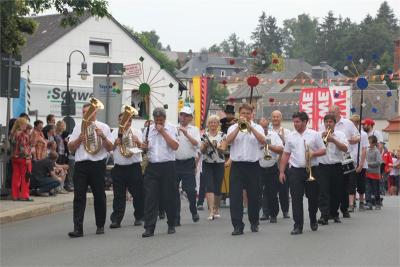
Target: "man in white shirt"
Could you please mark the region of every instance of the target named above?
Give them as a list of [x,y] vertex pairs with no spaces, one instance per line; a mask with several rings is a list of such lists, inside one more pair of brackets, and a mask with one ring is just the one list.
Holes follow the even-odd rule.
[[378,147],[379,151],[383,152],[383,144],[384,144],[382,132],[378,131],[379,130],[374,129],[375,121],[371,118],[364,118],[366,119],[362,120],[362,125],[364,130],[367,134],[369,136],[374,135],[377,137],[378,143]]
[[[106,169],[106,159],[109,151],[113,149],[112,139],[109,126],[96,120],[97,109],[88,119],[92,128],[101,141],[100,147],[98,152],[94,154],[92,149],[89,153],[83,143],[87,142],[86,138],[92,138],[81,131],[81,123],[78,123],[74,128],[69,140],[68,148],[71,153],[75,153],[75,162],[73,178],[74,186],[73,215],[74,227],[74,231],[68,233],[71,238],[83,237],[83,222],[86,204],[86,193],[89,185],[91,189],[94,199],[95,218],[97,227],[96,234],[104,234],[104,227],[106,216],[105,174]],[[88,103],[83,105],[82,113],[84,118],[89,109],[92,104]],[[87,145],[93,149],[93,144]],[[97,144],[97,137],[95,141]]]
[[[304,221],[303,198],[305,192],[308,199],[308,206],[311,230],[316,231],[318,227],[316,216],[318,208],[318,183],[315,181],[307,181],[309,176],[315,173],[316,168],[318,164],[317,157],[325,155],[326,150],[320,134],[311,129],[307,129],[307,124],[309,119],[307,113],[303,112],[295,112],[292,117],[295,130],[289,136],[285,145],[279,168],[280,172],[279,177],[281,184],[286,180],[285,170],[288,163],[290,167],[287,171],[292,202],[293,219],[295,223],[294,228],[291,233],[293,235],[302,234]],[[307,161],[306,156],[310,158],[310,166],[307,166]]]
[[321,217],[318,221],[319,224],[326,225],[328,224],[329,216],[333,217],[335,223],[340,223],[339,215],[338,211],[340,198],[344,190],[348,190],[344,186],[344,180],[342,168],[343,152],[347,152],[348,148],[348,143],[346,137],[342,132],[334,130],[335,129],[336,119],[333,114],[327,114],[324,118],[324,123],[326,131],[321,133],[326,147],[326,155],[319,157],[318,180],[320,190],[319,193],[319,208],[321,213]]
[[[126,202],[126,189],[132,195],[133,199],[134,215],[135,219],[134,224],[136,226],[141,226],[144,215],[144,204],[143,179],[140,162],[142,161],[141,150],[138,148],[142,146],[142,134],[140,131],[131,128],[132,121],[132,117],[127,121],[125,127],[123,124],[120,129],[112,131],[112,136],[114,144],[113,156],[114,162],[114,167],[111,172],[113,183],[113,192],[114,196],[113,201],[113,211],[110,218],[111,221],[110,228],[120,228],[121,222],[125,214]],[[121,154],[121,143],[125,146],[126,151]],[[119,124],[121,125],[121,119],[124,113],[119,113]]]
[[263,129],[266,136],[266,145],[261,148],[260,158],[259,162],[261,169],[261,185],[262,195],[259,196],[262,198],[261,205],[263,211],[263,215],[260,219],[264,217],[270,216],[270,223],[277,223],[277,216],[279,212],[278,196],[279,186],[279,171],[277,163],[279,158],[283,151],[283,143],[279,136],[274,132],[268,130],[269,123],[267,118],[261,118],[259,122],[260,125]]
[[[186,192],[188,198],[190,211],[192,215],[193,222],[199,222],[199,216],[197,212],[196,201],[196,179],[195,172],[196,168],[195,157],[196,157],[200,142],[200,133],[198,128],[190,124],[193,118],[193,113],[190,107],[185,106],[180,110],[179,117],[178,135],[177,139],[180,147],[175,151],[177,180],[178,186],[181,181],[182,183],[182,190]],[[180,195],[178,192],[177,197],[177,207],[176,226],[180,226],[180,214],[181,204]]]
[[[278,110],[276,110],[271,113],[272,131],[278,134],[283,143],[283,147],[285,144],[287,139],[291,132],[289,129],[282,127],[282,113]],[[279,201],[283,215],[283,218],[290,218],[289,213],[288,215],[289,209],[289,185],[288,181],[286,181],[282,184],[278,183],[279,185]]]
[[[366,187],[366,179],[365,175],[368,165],[366,159],[367,150],[369,146],[368,135],[364,130],[361,130],[361,139],[360,143],[351,145],[352,146],[351,151],[352,158],[355,160],[356,168],[355,172],[351,173],[350,177],[349,186],[349,212],[353,212],[355,207],[355,194],[357,189],[359,196],[359,210],[364,210],[365,208],[364,203]],[[351,120],[357,128],[360,121],[360,115],[354,114],[351,118]]]
[[[356,144],[360,142],[360,134],[358,130],[350,120],[342,117],[340,109],[338,106],[331,106],[329,109],[329,113],[335,115],[336,119],[335,131],[340,131],[344,133],[347,139],[349,144],[352,145]],[[345,190],[343,190],[342,195],[340,199],[340,209],[343,215],[343,218],[350,218],[350,215],[348,211],[349,203],[348,198],[349,200],[349,194],[348,189],[350,177],[350,173],[344,175],[344,186]],[[320,129],[325,132],[325,127],[323,124]],[[347,152],[351,154],[351,150]],[[354,160],[355,162],[355,158],[351,158]]]
[[239,109],[240,121],[247,123],[247,131],[240,131],[237,122],[229,128],[226,140],[228,144],[231,144],[230,155],[232,162],[230,176],[230,207],[231,219],[234,230],[231,235],[239,235],[243,234],[244,227],[243,218],[243,189],[247,191],[248,205],[248,215],[252,232],[258,232],[259,216],[260,173],[260,169],[258,161],[260,156],[259,151],[261,146],[265,145],[265,136],[261,126],[251,121],[253,109],[251,105],[244,103]]
[[154,124],[150,125],[147,143],[142,144],[142,148],[147,150],[149,164],[145,171],[144,184],[144,191],[145,195],[144,210],[145,232],[141,235],[144,238],[153,236],[157,220],[159,209],[159,200],[163,203],[167,216],[168,234],[175,234],[175,223],[177,206],[176,199],[178,192],[178,188],[176,180],[175,157],[174,151],[178,149],[179,145],[177,138],[177,131],[176,127],[166,122],[166,111],[162,108],[157,106],[153,111]]

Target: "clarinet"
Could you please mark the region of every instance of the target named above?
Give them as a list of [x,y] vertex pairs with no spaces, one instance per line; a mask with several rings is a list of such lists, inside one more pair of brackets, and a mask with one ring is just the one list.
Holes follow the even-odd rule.
[[[147,148],[143,150],[142,157],[141,170],[142,168],[142,174],[144,174],[146,169],[148,165],[148,148]],[[148,124],[146,131],[145,137],[145,141],[144,141],[148,146],[148,138],[150,126],[150,121],[149,119],[146,123]]]
[[223,159],[223,157],[216,147],[213,144],[209,138],[207,134],[208,133],[204,133],[202,138],[203,140],[204,141],[208,143],[212,150],[209,155],[210,157],[213,154],[215,154],[219,157],[217,158]]

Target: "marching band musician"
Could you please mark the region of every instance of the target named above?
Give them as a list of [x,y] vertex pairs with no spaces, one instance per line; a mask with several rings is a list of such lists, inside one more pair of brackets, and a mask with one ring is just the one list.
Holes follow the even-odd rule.
[[[199,216],[197,212],[196,201],[196,179],[195,174],[196,166],[195,159],[200,143],[200,131],[196,126],[190,125],[193,118],[193,113],[190,107],[186,106],[180,110],[179,117],[178,135],[177,139],[179,144],[178,148],[175,152],[177,181],[178,185],[182,180],[182,190],[186,192],[189,203],[189,206],[193,222],[199,222]],[[181,204],[180,195],[178,191],[177,198],[177,205],[176,226],[180,226],[180,216]]]
[[260,126],[264,129],[264,133],[266,136],[266,144],[269,146],[264,146],[261,151],[262,151],[259,162],[261,169],[261,178],[262,202],[263,217],[270,216],[270,223],[276,223],[279,210],[278,198],[277,197],[279,189],[279,171],[277,163],[278,161],[279,155],[281,155],[283,151],[283,143],[279,136],[274,132],[268,131],[269,121],[265,118],[261,118],[259,122]]
[[[360,141],[360,133],[354,125],[350,120],[342,117],[341,115],[341,111],[339,107],[334,105],[329,108],[329,113],[334,115],[336,118],[335,131],[340,131],[344,133],[350,145],[358,144]],[[350,180],[350,174],[344,174],[344,189],[340,198],[340,209],[343,215],[343,218],[350,218],[350,215],[348,211],[349,203],[349,193],[348,189]],[[320,127],[321,131],[325,131],[325,127],[323,123]],[[352,146],[347,153],[351,156],[351,152]],[[357,159],[352,158],[354,162]]]
[[[119,131],[115,129],[112,133],[112,139],[114,143],[113,157],[114,159],[114,167],[111,172],[113,183],[113,192],[114,196],[113,203],[113,211],[110,217],[111,223],[109,228],[120,228],[122,219],[124,217],[126,205],[126,189],[132,195],[133,199],[134,215],[135,219],[134,224],[136,226],[141,226],[144,214],[143,178],[140,163],[142,160],[141,150],[137,148],[142,146],[142,132],[131,128],[132,122],[132,117],[130,117],[123,130],[127,136],[119,137]],[[121,145],[127,141],[131,142],[136,151],[132,151],[131,154],[125,155],[121,154]],[[121,125],[121,119],[124,113],[119,113],[119,122]],[[132,140],[125,140],[125,138],[129,138]],[[132,135],[128,134],[131,130]]]
[[143,143],[142,148],[148,150],[148,158],[149,164],[145,171],[144,184],[144,191],[145,195],[144,210],[145,232],[141,235],[144,238],[153,236],[157,220],[159,209],[159,202],[162,201],[167,215],[168,234],[175,234],[175,224],[177,205],[175,196],[179,193],[176,179],[175,158],[174,151],[178,149],[179,145],[177,138],[177,131],[176,127],[166,122],[166,111],[162,108],[157,106],[153,111],[154,124],[151,124],[149,129],[148,140]]
[[[308,199],[308,206],[311,230],[316,231],[318,227],[316,216],[318,208],[318,185],[316,181],[308,181],[307,177],[314,171],[318,163],[316,157],[325,155],[326,151],[321,135],[315,131],[306,127],[309,119],[307,113],[303,112],[295,112],[292,117],[295,130],[289,136],[285,145],[279,168],[280,172],[279,177],[281,184],[288,178],[292,202],[292,210],[294,222],[294,228],[291,232],[292,235],[302,234],[304,221],[303,198],[305,192]],[[287,172],[288,176],[286,179],[285,170],[288,163],[290,167]],[[308,155],[309,159],[306,158],[306,151]],[[308,169],[309,175],[307,173]]]
[[80,130],[85,127],[80,126],[84,121],[76,124],[70,137],[68,145],[68,150],[75,154],[75,165],[73,177],[74,189],[73,214],[74,230],[68,234],[72,238],[83,236],[83,223],[86,204],[86,193],[89,185],[94,198],[94,205],[96,224],[97,227],[96,234],[104,234],[104,226],[106,218],[105,176],[107,152],[113,149],[112,139],[109,126],[101,122],[96,120],[97,108],[90,114],[88,114],[89,109],[93,110],[93,103],[88,103],[83,105],[82,114],[87,123],[91,123],[91,127],[95,127],[94,131],[101,141],[101,147],[97,153],[89,153],[83,143],[91,140],[91,136]]
[[319,208],[321,213],[321,217],[318,221],[319,224],[324,225],[328,225],[329,216],[333,217],[335,223],[340,223],[339,215],[338,211],[339,207],[339,201],[343,191],[347,189],[344,188],[344,181],[342,167],[343,152],[347,152],[349,144],[343,132],[334,130],[336,122],[336,117],[332,114],[326,114],[324,118],[325,131],[321,133],[326,146],[326,155],[322,156],[318,158],[319,164],[319,170],[318,181],[320,190],[319,195]]
[[[253,109],[251,105],[244,103],[239,109],[240,121],[231,126],[228,130],[228,134],[226,139],[228,144],[231,144],[230,156],[232,161],[230,177],[230,207],[231,219],[234,230],[231,235],[239,235],[243,234],[244,227],[243,218],[243,189],[247,190],[248,204],[248,214],[252,232],[258,232],[259,216],[260,170],[259,163],[259,148],[265,144],[265,136],[261,126],[251,121]],[[240,129],[244,123],[246,129]],[[240,122],[241,127],[238,126]]]
[[221,190],[224,173],[224,166],[225,160],[223,152],[226,150],[226,135],[222,132],[218,130],[220,120],[217,115],[211,115],[207,121],[207,131],[204,135],[200,149],[203,155],[202,174],[205,180],[205,189],[209,212],[208,220],[212,220],[215,218],[220,218],[219,208],[221,199]]
[[[281,126],[282,120],[282,113],[278,110],[276,110],[271,113],[272,132],[276,132],[282,141],[284,146],[287,140],[287,139],[291,132],[290,130]],[[288,181],[286,181],[282,184],[279,183],[279,201],[283,215],[283,218],[290,218],[289,213],[288,215],[289,209],[289,185]]]

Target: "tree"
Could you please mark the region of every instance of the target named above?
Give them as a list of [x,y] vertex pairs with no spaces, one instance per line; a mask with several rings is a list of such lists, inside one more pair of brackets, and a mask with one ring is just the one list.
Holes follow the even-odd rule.
[[75,25],[79,22],[79,18],[88,12],[92,15],[103,17],[109,15],[107,8],[107,0],[94,0],[76,1],[54,0],[37,0],[33,1],[13,0],[11,1],[0,1],[1,36],[1,52],[9,54],[20,54],[23,47],[26,43],[26,39],[25,34],[33,34],[37,27],[36,21],[27,16],[32,13],[41,13],[46,10],[53,9],[64,16],[60,24],[65,27]]
[[208,52],[222,52],[229,55],[230,56],[234,57],[238,57],[242,56],[243,57],[247,56],[249,52],[248,45],[235,34],[237,33],[232,33],[229,37],[221,42],[219,46],[216,44],[212,45],[208,50],[210,51]]
[[329,11],[327,16],[324,18],[323,23],[318,26],[317,30],[318,32],[317,43],[319,58],[322,60],[330,62],[336,57],[335,52],[336,43],[338,35],[337,32],[337,19],[334,15],[332,11]]
[[221,47],[216,44],[214,44],[207,50],[211,53],[220,53],[221,51]]
[[227,88],[223,85],[219,83],[215,80],[212,80],[210,84],[211,84],[211,90],[212,102],[219,106],[219,107],[224,108],[225,104],[226,104],[226,100],[229,95],[229,92]]
[[177,66],[177,62],[175,61],[169,60],[169,58],[161,51],[162,45],[158,40],[159,40],[159,36],[157,35],[155,31],[146,32],[135,32],[133,28],[129,26],[123,25],[124,28],[128,30],[131,34],[135,36],[140,43],[147,49],[147,51],[159,61],[161,66],[167,70],[173,73],[174,73]]
[[390,30],[392,34],[398,34],[399,32],[399,28],[398,21],[393,11],[390,7],[386,1],[384,1],[381,5],[377,12],[376,21],[382,23],[387,26]]

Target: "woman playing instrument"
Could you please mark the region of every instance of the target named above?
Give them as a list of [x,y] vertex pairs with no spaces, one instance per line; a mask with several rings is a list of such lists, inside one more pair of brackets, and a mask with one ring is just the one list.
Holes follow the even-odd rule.
[[219,205],[221,198],[221,191],[222,181],[224,174],[224,165],[225,161],[223,151],[225,151],[227,145],[225,140],[226,136],[223,132],[219,131],[220,120],[218,116],[212,114],[207,121],[207,130],[202,137],[201,151],[203,155],[202,171],[205,178],[206,188],[206,196],[209,212],[208,220],[212,220],[215,218],[220,218]]
[[31,141],[31,137],[30,133],[32,128],[28,122],[25,118],[18,118],[15,123],[11,131],[10,139],[12,144],[12,165],[13,169],[12,182],[12,199],[15,200],[28,201],[32,201],[29,194],[29,176],[27,176],[27,173],[31,173],[32,168]]

